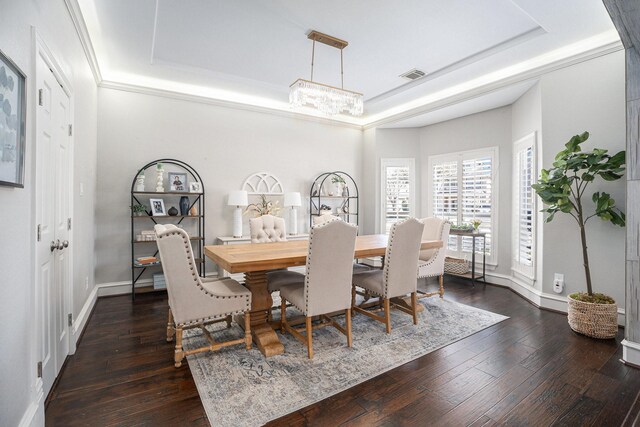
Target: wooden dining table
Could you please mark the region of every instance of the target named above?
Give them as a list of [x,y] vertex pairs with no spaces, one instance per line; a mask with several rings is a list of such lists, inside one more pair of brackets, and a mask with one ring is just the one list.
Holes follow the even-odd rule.
[[[283,353],[284,348],[274,330],[268,321],[268,315],[273,303],[271,296],[267,288],[267,271],[271,270],[305,265],[308,252],[308,240],[298,240],[268,243],[258,243],[238,245],[208,245],[204,247],[206,256],[225,270],[231,273],[244,273],[245,285],[252,293],[250,317],[251,330],[254,341],[261,352],[267,357]],[[384,256],[388,240],[388,236],[384,234],[357,236],[355,245],[354,258],[362,258]],[[434,249],[442,247],[443,243],[439,240],[422,241],[421,249]],[[244,325],[243,319],[236,319],[240,325]]]

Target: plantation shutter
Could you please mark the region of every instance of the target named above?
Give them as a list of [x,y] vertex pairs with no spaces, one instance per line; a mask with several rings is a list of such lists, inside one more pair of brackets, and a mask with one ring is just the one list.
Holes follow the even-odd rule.
[[384,231],[388,233],[392,225],[397,222],[407,219],[413,215],[413,172],[412,167],[413,159],[383,159],[383,189],[384,193],[383,208],[383,217]]
[[[471,224],[472,220],[478,220],[482,221],[478,231],[487,232],[487,247],[490,251],[491,246],[492,200],[492,160],[491,156],[462,160],[462,214],[461,223]],[[472,237],[462,237],[462,248],[463,252],[472,252]],[[482,250],[482,240],[477,238],[476,243],[478,246],[476,250]]]
[[535,137],[533,134],[515,143],[514,149],[513,214],[513,269],[533,279],[533,271],[535,252],[535,194],[531,187],[535,179],[534,151]]
[[[495,248],[492,236],[495,231],[495,216],[497,191],[496,170],[497,148],[492,148],[430,157],[429,162],[431,182],[429,197],[430,215],[446,219],[455,225],[469,224],[476,219],[482,221],[479,230],[486,233],[486,254],[488,263],[495,263]],[[450,255],[464,258],[468,258],[473,250],[471,237],[450,236],[448,247]],[[482,239],[477,239],[475,251],[480,252],[484,249]]]
[[[432,215],[436,217],[449,220],[453,224],[458,224],[458,161],[444,161],[433,165],[432,182],[433,190]],[[457,237],[450,236],[447,249],[457,251]]]

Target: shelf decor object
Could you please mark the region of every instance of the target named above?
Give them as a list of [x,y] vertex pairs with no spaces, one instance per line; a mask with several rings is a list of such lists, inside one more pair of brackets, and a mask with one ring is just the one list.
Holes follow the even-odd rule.
[[233,226],[233,237],[242,237],[242,207],[248,206],[248,195],[247,191],[241,190],[237,190],[235,191],[231,191],[228,196],[228,206],[235,206]]
[[285,207],[290,207],[290,214],[289,235],[298,235],[297,218],[297,207],[301,206],[301,196],[299,192],[289,192],[284,194],[284,203],[283,203]]
[[[159,159],[148,163],[138,170],[131,183],[131,275],[132,297],[134,302],[137,294],[151,292],[166,291],[164,286],[159,286],[158,278],[162,277],[162,265],[158,258],[158,253],[153,228],[155,224],[171,223],[188,230],[193,245],[194,259],[198,266],[200,277],[205,275],[204,251],[205,231],[205,219],[204,215],[205,203],[204,185],[198,172],[183,161],[172,159]],[[185,190],[177,191],[165,191],[164,179],[165,171],[187,178],[182,182],[198,182],[200,191],[188,193],[190,197],[186,197]],[[152,177],[155,170],[155,181],[148,183],[156,188],[145,189],[143,178],[148,170]],[[165,203],[173,208],[166,211],[153,208]],[[143,262],[152,258],[156,258],[156,262]],[[174,206],[180,206],[180,213]],[[146,211],[146,206],[151,207],[150,211]],[[152,199],[157,202],[156,206],[152,203]],[[143,208],[134,209],[137,205]],[[175,212],[175,216],[167,215]],[[138,214],[137,210],[145,211]]]
[[[350,175],[345,172],[339,171],[321,173],[313,182],[309,193],[310,197],[310,219],[309,221],[310,227],[313,223],[313,217],[325,214],[333,214],[352,224],[359,225],[359,198],[358,187],[355,181]],[[327,195],[324,189],[326,185],[329,188],[334,188],[337,181],[343,186],[343,191],[337,195]]]
[[[342,113],[348,113],[354,116],[360,116],[363,112],[363,95],[364,94],[344,89],[344,80],[343,49],[348,46],[348,42],[319,32],[314,30],[308,34],[308,38],[313,40],[312,49],[311,75],[310,80],[300,78],[290,85],[290,104],[295,107],[301,107],[306,105],[310,105],[314,107],[324,114],[329,115],[336,115]],[[315,54],[315,42],[322,43],[340,50],[341,76],[341,87],[339,88],[319,83],[313,81],[313,77]]]

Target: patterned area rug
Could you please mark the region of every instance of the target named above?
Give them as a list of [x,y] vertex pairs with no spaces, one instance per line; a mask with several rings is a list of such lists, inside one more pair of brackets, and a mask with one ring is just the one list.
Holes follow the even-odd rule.
[[[285,349],[285,354],[265,359],[255,346],[248,352],[241,346],[231,346],[214,353],[200,353],[187,358],[194,379],[209,420],[213,426],[258,426],[319,401],[504,320],[504,316],[435,297],[421,300],[426,309],[419,316],[418,326],[414,326],[410,315],[392,309],[392,333],[387,336],[383,324],[358,313],[352,318],[353,348],[346,347],[346,337],[331,326],[315,330],[313,336],[314,360],[307,359],[306,347],[289,334],[280,337]],[[209,326],[216,340],[239,338],[244,332],[235,324],[228,330],[224,323]],[[192,330],[184,344],[187,349],[205,345],[206,341],[199,330]],[[289,317],[295,314],[294,308],[286,310]],[[342,324],[344,319],[342,315],[336,320]]]

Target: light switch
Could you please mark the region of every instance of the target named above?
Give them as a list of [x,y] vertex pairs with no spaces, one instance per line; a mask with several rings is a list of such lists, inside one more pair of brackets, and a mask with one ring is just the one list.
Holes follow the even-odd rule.
[[84,184],[81,182],[79,185],[79,195],[82,196],[84,195]]

